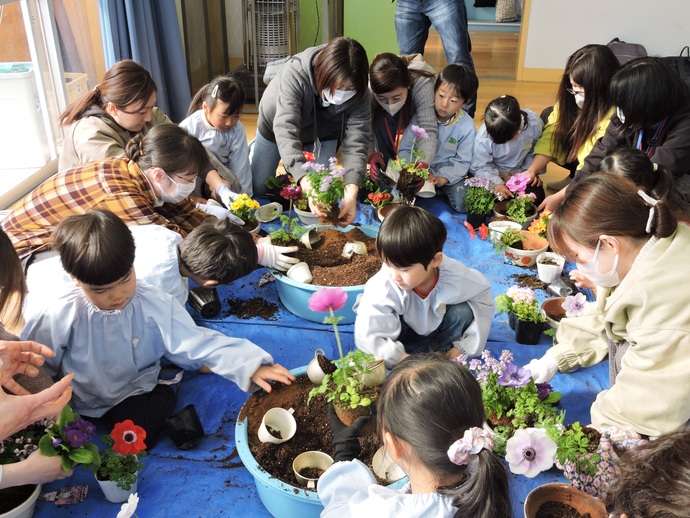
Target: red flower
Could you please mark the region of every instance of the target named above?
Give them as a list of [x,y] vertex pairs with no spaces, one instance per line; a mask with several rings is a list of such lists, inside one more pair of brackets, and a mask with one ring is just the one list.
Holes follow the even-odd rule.
[[480,239],[484,240],[488,237],[489,231],[488,227],[483,223],[482,223],[479,228],[479,233]]
[[114,442],[113,451],[121,455],[131,454],[136,455],[146,448],[144,441],[146,437],[146,433],[144,429],[134,424],[132,420],[127,420],[116,424],[111,432],[111,436]]
[[473,240],[475,239],[475,231],[472,225],[466,221],[464,223],[465,228],[466,227],[470,234],[470,239]]
[[373,195],[374,197],[373,193],[369,193],[367,197],[369,200],[373,200]]
[[313,152],[305,151],[303,149],[303,156],[304,156],[306,161],[309,162],[314,162],[315,160],[315,155]]

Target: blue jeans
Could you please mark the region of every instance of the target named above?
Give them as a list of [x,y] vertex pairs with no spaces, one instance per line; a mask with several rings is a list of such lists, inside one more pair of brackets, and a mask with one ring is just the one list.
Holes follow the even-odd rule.
[[[474,66],[471,54],[471,43],[467,20],[467,10],[464,0],[397,0],[395,15],[395,22],[397,39],[401,54],[405,55],[418,53],[423,54],[428,35],[429,28],[433,25],[439,35],[442,42],[445,56],[449,64],[457,64],[464,65],[474,70]],[[465,109],[470,115],[474,116],[476,101],[476,94]]]
[[466,213],[465,197],[467,190],[463,179],[461,181],[453,185],[444,185],[441,189],[442,191],[448,199],[450,206],[456,211],[462,213]]
[[418,334],[409,327],[401,315],[401,332],[398,339],[404,346],[406,353],[412,354],[416,353],[433,352],[440,352],[444,353],[450,350],[453,346],[453,342],[461,339],[465,331],[474,319],[474,315],[467,302],[463,303],[447,306],[445,314],[441,323],[438,328],[426,336]]
[[[257,131],[255,139],[249,145],[250,149],[249,158],[251,166],[253,187],[253,194],[256,196],[262,196],[266,194],[267,189],[265,185],[265,181],[275,174],[281,158],[277,144],[265,138]],[[336,156],[337,148],[337,140],[322,141],[320,156],[315,160],[327,167],[329,166],[328,158]],[[314,148],[314,142],[303,144],[303,149],[311,152]]]

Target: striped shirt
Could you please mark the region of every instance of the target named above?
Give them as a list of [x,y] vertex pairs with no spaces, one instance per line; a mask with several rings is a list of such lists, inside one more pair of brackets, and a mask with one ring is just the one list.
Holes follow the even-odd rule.
[[21,204],[10,213],[2,223],[3,228],[10,238],[19,256],[23,258],[34,252],[46,249],[51,235],[58,223],[69,215],[82,214],[94,209],[104,209],[112,211],[128,225],[159,224],[177,232],[184,237],[209,215],[197,210],[188,198],[178,204],[168,204],[154,208],[155,194],[148,180],[136,163],[126,158],[108,158],[101,161],[84,164],[55,175],[44,182],[22,200]]

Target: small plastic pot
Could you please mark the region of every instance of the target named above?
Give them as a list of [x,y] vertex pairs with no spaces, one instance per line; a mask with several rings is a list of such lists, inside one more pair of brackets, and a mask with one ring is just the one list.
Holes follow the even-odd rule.
[[517,320],[515,329],[516,335],[516,341],[521,344],[530,345],[537,345],[540,339],[544,328],[545,323],[543,322],[536,323],[528,321],[523,321]]
[[204,437],[205,433],[201,422],[193,404],[191,404],[185,407],[163,423],[164,428],[178,449],[185,450],[191,449],[197,445],[200,439]]
[[221,303],[216,288],[208,288],[198,287],[190,290],[188,297],[188,302],[191,307],[204,318],[212,318],[218,315],[221,309]]

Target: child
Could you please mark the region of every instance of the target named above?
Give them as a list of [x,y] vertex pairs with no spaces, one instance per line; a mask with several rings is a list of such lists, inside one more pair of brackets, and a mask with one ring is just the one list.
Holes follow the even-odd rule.
[[46,364],[52,375],[74,372],[72,407],[79,414],[104,419],[109,426],[129,418],[147,431],[147,445],[151,448],[157,441],[162,423],[175,409],[176,395],[171,385],[159,383],[160,361],[164,357],[186,369],[199,369],[203,363],[214,372],[233,381],[246,391],[261,387],[270,392],[269,379],[288,384],[295,378],[280,365],[272,365],[272,356],[247,340],[227,337],[218,332],[197,326],[182,305],[157,288],[138,282],[133,268],[135,247],[131,233],[123,221],[109,211],[93,211],[85,214],[67,217],[57,228],[53,237],[53,246],[59,253],[63,267],[73,279],[75,287],[47,308],[27,316],[22,338],[45,342],[55,351],[55,357],[47,359]]
[[[503,183],[515,173],[525,171],[532,164],[534,145],[541,135],[544,121],[529,109],[522,110],[516,98],[504,95],[492,101],[487,105],[483,123],[476,135],[470,172],[471,176],[488,177],[496,184],[494,190],[504,198],[512,198],[513,194]],[[540,204],[546,196],[540,180],[536,178],[526,192],[533,192],[537,197],[535,204]]]
[[[253,195],[251,170],[249,160],[249,150],[246,133],[242,124],[239,120],[242,113],[245,100],[245,94],[241,81],[231,76],[218,76],[199,90],[191,102],[187,118],[180,123],[189,133],[199,139],[207,150],[215,155],[237,178],[241,187],[241,192]],[[216,194],[228,208],[236,196],[226,183],[216,187]]]
[[405,205],[392,210],[381,225],[376,242],[378,254],[383,263],[381,270],[366,283],[364,291],[355,305],[355,343],[357,347],[384,359],[387,367],[391,367],[409,354],[418,352],[441,351],[452,357],[462,352],[469,355],[479,354],[485,346],[493,316],[493,301],[488,280],[480,273],[443,254],[442,250],[447,235],[446,228],[439,218],[423,209]]
[[373,475],[366,466],[355,458],[360,452],[357,436],[358,422],[346,429],[333,413],[331,417],[335,464],[324,473],[318,482],[318,494],[325,508],[322,517],[376,516],[380,518],[402,516],[508,518],[512,517],[507,474],[502,463],[492,452],[493,444],[490,433],[482,429],[485,417],[480,386],[469,371],[462,365],[437,354],[425,354],[407,358],[393,369],[384,384],[377,400],[378,428],[387,453],[409,476],[409,485],[400,491],[378,486]]
[[[459,212],[466,213],[464,198],[466,190],[464,184],[471,162],[476,131],[474,121],[463,109],[477,93],[478,81],[476,74],[469,68],[461,65],[450,64],[439,75],[435,85],[435,96],[434,103],[438,126],[438,147],[430,168],[429,180],[446,195],[452,208]],[[402,139],[399,155],[403,158],[410,160],[410,146],[414,139],[411,124],[417,125],[416,114]]]
[[607,493],[606,506],[612,518],[678,518],[687,517],[690,506],[690,432],[684,431],[663,436],[642,446],[627,451],[621,458],[617,466],[617,475]]

